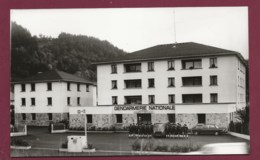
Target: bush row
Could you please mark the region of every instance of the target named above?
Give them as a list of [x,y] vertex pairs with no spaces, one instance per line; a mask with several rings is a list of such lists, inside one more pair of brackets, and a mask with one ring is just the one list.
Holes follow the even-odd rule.
[[30,145],[26,142],[26,141],[12,137],[11,138],[11,146],[25,146],[26,147]]
[[189,141],[186,143],[182,145],[175,143],[170,145],[162,144],[158,144],[153,140],[155,139],[149,139],[151,140],[140,142],[142,141],[138,139],[136,140],[135,140],[131,146],[133,151],[149,151],[166,152],[178,152],[182,153],[186,152],[195,151],[199,150],[201,146],[197,145],[193,145],[191,141]]

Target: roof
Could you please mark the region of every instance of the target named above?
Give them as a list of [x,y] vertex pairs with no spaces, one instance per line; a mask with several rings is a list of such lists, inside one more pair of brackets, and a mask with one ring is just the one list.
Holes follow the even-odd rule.
[[39,73],[31,77],[30,77],[23,79],[18,80],[11,83],[15,83],[32,82],[49,82],[62,81],[71,82],[86,83],[96,85],[96,83],[94,82],[89,81],[85,79],[68,73],[62,71],[56,70],[50,70],[52,71],[42,72],[44,73]]
[[159,45],[144,49],[122,56],[104,61],[98,62],[95,64],[103,64],[121,62],[133,61],[154,60],[159,60],[163,59],[192,57],[205,56],[210,56],[231,55],[235,55],[239,57],[243,62],[244,60],[240,53],[233,51],[219,48],[201,44],[192,42],[187,42],[185,43],[179,43],[167,44]]

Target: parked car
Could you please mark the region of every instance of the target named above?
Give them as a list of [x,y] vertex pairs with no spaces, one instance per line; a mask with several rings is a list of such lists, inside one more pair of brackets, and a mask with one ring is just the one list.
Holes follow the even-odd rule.
[[216,135],[223,134],[227,133],[227,128],[221,128],[214,124],[197,124],[196,126],[192,128],[192,133],[196,135],[201,134],[212,134]]
[[165,129],[167,124],[168,123],[155,123],[153,126],[153,136],[156,137],[166,137]]

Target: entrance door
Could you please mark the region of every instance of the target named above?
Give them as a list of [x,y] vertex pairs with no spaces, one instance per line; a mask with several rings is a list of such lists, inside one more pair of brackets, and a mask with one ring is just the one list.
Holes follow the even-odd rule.
[[147,124],[151,123],[151,114],[149,113],[145,113],[143,114],[137,114],[137,121],[140,125],[140,123],[146,124],[149,123]]

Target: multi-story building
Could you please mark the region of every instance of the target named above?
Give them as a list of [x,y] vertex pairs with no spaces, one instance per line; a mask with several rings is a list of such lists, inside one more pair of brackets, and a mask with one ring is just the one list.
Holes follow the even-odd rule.
[[[93,114],[91,121],[95,121],[95,115],[100,114],[104,114],[103,121],[108,122],[103,124],[115,125],[122,126],[140,122],[145,123],[149,122],[153,123],[162,122],[186,123],[189,128],[199,123],[205,123],[216,124],[222,127],[227,127],[230,121],[234,119],[234,112],[246,105],[245,91],[246,83],[244,58],[237,52],[196,43],[191,42],[189,43],[181,43],[160,45],[134,52],[118,58],[97,63],[98,107],[95,108],[101,109],[99,114],[94,109],[86,109],[88,114]],[[101,108],[107,111],[102,113]]]
[[44,72],[28,78],[13,82],[11,83],[14,85],[15,109],[15,123],[31,125],[37,125],[42,126],[47,125],[51,122],[57,122],[69,118],[69,107],[96,106],[96,84],[79,77],[60,71],[54,70],[52,71]]

